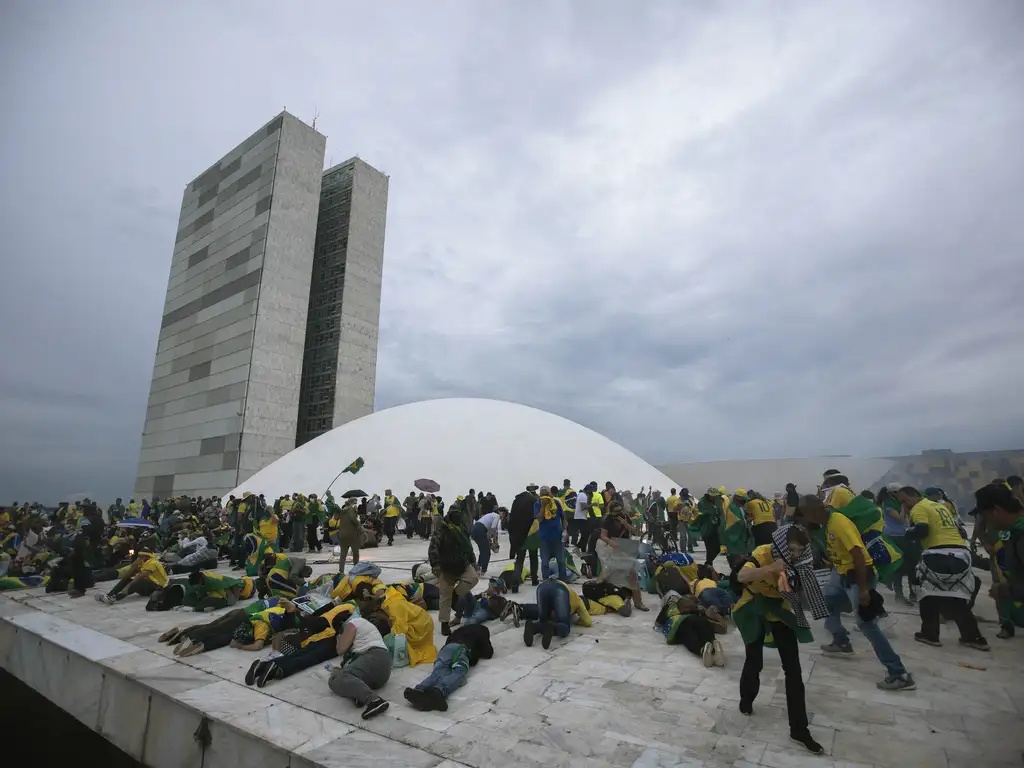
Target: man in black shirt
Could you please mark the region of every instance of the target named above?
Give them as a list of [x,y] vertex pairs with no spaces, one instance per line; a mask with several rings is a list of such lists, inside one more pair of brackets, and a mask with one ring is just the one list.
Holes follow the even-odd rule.
[[405,689],[404,696],[416,709],[423,711],[444,711],[448,709],[447,698],[453,691],[464,685],[471,666],[475,666],[480,659],[492,659],[494,654],[488,629],[484,624],[464,625],[452,632],[435,660],[432,673],[415,687]]

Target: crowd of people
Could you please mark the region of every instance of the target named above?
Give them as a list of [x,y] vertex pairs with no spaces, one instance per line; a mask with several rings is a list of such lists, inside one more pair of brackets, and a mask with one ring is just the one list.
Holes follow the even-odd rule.
[[[1024,486],[1019,476],[995,480],[976,491],[976,508],[965,518],[940,489],[893,485],[857,492],[840,470],[828,470],[814,494],[801,494],[792,484],[769,498],[751,489],[709,488],[697,497],[685,489],[620,491],[611,483],[527,485],[505,508],[493,494],[471,490],[446,505],[438,494],[412,492],[402,500],[388,488],[382,496],[290,493],[269,502],[261,495],[116,502],[103,510],[88,498],[51,509],[20,503],[0,510],[0,589],[44,588],[77,598],[104,581],[112,586],[94,592],[98,601],[109,606],[139,595],[148,610],[221,611],[212,621],[174,628],[159,637],[182,658],[224,647],[265,653],[252,663],[244,682],[262,687],[313,666],[334,662],[328,684],[332,692],[361,706],[363,718],[377,717],[390,706],[382,694],[395,666],[432,663],[432,672],[403,696],[416,709],[445,711],[450,693],[466,683],[470,668],[494,655],[488,622],[509,622],[522,629],[525,646],[550,645],[600,616],[650,611],[645,599],[656,599],[653,627],[668,643],[682,645],[709,668],[726,664],[720,637],[734,624],[745,646],[738,710],[753,715],[765,646],[777,648],[783,666],[790,736],[814,754],[823,751],[809,732],[798,645],[811,640],[811,620],[822,620],[830,638],[821,651],[843,657],[855,652],[842,616],[849,613],[885,671],[877,687],[894,692],[913,690],[917,683],[878,623],[887,616],[882,584],[903,604],[918,606],[921,624],[914,640],[938,647],[943,619],[956,623],[962,647],[989,651],[973,611],[982,584],[975,571],[988,570],[1000,623],[998,639],[1010,639],[1024,623]],[[360,559],[365,548],[392,544],[400,534],[428,538],[427,560],[413,566],[407,581],[384,583],[379,565]],[[338,570],[315,578],[307,555],[321,553],[325,541],[336,551]],[[491,571],[491,561],[507,533],[509,563],[501,571]],[[515,599],[526,579],[536,588],[532,603]],[[433,611],[445,644],[435,645]],[[694,558],[696,541],[703,541],[703,561]]]

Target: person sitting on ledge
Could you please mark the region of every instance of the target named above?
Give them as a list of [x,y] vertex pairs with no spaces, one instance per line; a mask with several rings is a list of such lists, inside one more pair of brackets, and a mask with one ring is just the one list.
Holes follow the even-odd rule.
[[125,576],[106,594],[96,594],[97,601],[111,606],[132,594],[137,594],[148,597],[158,590],[166,588],[169,579],[163,566],[152,551],[141,551]]

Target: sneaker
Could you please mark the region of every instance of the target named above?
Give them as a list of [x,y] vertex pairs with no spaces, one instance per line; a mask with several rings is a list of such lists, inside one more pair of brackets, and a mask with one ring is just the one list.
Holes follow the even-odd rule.
[[449,628],[453,630],[460,626],[462,622],[462,617],[456,614],[449,623]]
[[409,687],[405,689],[404,694],[405,699],[416,709],[420,711],[429,711],[430,707],[429,698],[424,691],[416,688]]
[[726,659],[723,646],[720,641],[716,639],[713,641],[714,653],[714,663],[716,667],[724,668],[726,664]]
[[173,654],[177,656],[181,656],[184,652],[186,650],[190,648],[193,642],[187,637],[180,640],[173,650]]
[[438,688],[434,687],[431,687],[426,689],[427,700],[432,710],[437,711],[447,711],[448,707],[446,698]]
[[986,639],[982,638],[975,640],[966,640],[962,638],[959,641],[960,645],[971,648],[976,650],[988,652],[991,649]]
[[840,656],[851,656],[855,653],[850,643],[840,644],[834,642],[829,644],[821,644],[820,649],[826,654]]
[[264,687],[270,680],[279,679],[283,677],[283,673],[275,662],[269,661],[262,665],[255,677],[256,686],[260,688]]
[[914,638],[917,642],[933,647],[942,647],[941,641],[931,639],[919,632],[914,633]]
[[631,616],[632,612],[632,599],[626,599],[623,605],[618,612],[621,616],[626,617]]
[[499,621],[503,621],[513,616],[513,621],[516,627],[519,625],[515,623],[514,617],[517,605],[509,599],[506,603],[499,617]]
[[512,614],[512,618],[513,624],[515,628],[519,628],[522,620],[523,612],[522,606],[516,603]]
[[105,593],[101,593],[96,595],[96,601],[108,605],[113,605],[116,601],[116,599]]
[[535,623],[531,620],[527,620],[525,625],[523,638],[524,640],[524,644],[528,647],[532,647],[535,634],[536,634],[537,630]]
[[996,636],[999,639],[1009,639],[1015,637],[1015,627],[1011,626],[1003,625],[1000,629]]
[[820,755],[824,753],[824,749],[821,744],[815,741],[808,731],[802,734],[795,734],[791,733],[790,740],[805,747],[811,754]]
[[545,621],[542,634],[542,647],[546,650],[550,648],[551,641],[554,634],[554,623]]
[[371,700],[362,712],[361,718],[365,720],[369,719],[386,711],[389,707],[389,702],[379,697],[378,697]]
[[715,664],[715,660],[714,655],[715,651],[713,643],[709,642],[703,646],[701,655],[702,661],[705,668],[712,668]]
[[739,709],[740,713],[746,716],[751,716],[753,713],[752,703],[746,702],[741,700],[739,704]]
[[879,689],[890,691],[911,691],[916,689],[916,682],[910,673],[905,673],[901,675],[889,675],[882,681],[876,684]]
[[177,628],[172,628],[159,636],[158,641],[162,643],[173,643],[177,637],[180,633],[180,630]]
[[194,642],[189,645],[187,649],[181,652],[178,656],[186,657],[203,653],[205,649],[203,642]]
[[260,659],[256,659],[251,665],[244,678],[244,681],[247,686],[253,685],[262,665],[264,660]]
[[451,633],[450,624],[449,622],[441,622],[441,632],[442,636],[450,636]]

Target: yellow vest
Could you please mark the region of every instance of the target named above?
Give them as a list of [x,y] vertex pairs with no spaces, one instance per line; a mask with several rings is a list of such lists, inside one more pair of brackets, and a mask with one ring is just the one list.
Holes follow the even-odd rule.
[[594,491],[591,495],[592,510],[596,518],[603,518],[603,511],[604,499],[602,494],[598,491]]

